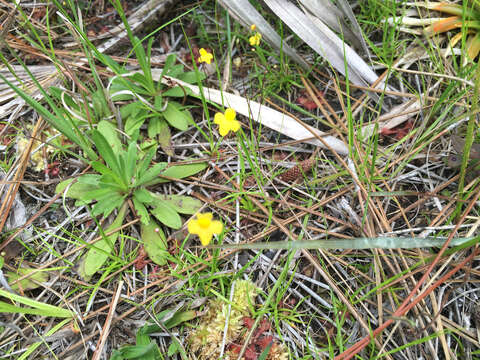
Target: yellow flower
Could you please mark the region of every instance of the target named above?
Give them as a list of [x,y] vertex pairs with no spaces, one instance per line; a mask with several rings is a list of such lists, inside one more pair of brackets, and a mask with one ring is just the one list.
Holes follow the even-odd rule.
[[254,24],[252,24],[250,28],[252,30],[250,31],[255,31],[256,29],[256,25]]
[[213,216],[212,213],[198,213],[196,219],[189,221],[188,226],[188,231],[190,234],[194,234],[198,235],[203,246],[207,246],[211,241],[213,234],[220,234],[223,228],[223,224],[217,220],[212,220]]
[[257,33],[249,38],[250,45],[253,46],[258,46],[260,43],[261,37],[262,37],[260,33],[257,32]]
[[198,60],[200,63],[205,62],[208,64],[210,64],[213,58],[213,55],[203,48],[202,48],[199,50],[200,56],[198,59]]
[[227,108],[224,114],[220,113],[216,113],[214,117],[214,123],[219,125],[219,132],[221,136],[227,135],[230,130],[236,133],[240,129],[240,125],[239,121],[235,119],[236,115],[235,110],[231,108]]

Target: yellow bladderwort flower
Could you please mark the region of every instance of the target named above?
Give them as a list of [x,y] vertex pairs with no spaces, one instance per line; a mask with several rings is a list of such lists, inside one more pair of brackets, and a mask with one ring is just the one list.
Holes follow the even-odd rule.
[[203,246],[207,246],[211,241],[213,234],[220,234],[223,228],[223,224],[217,220],[213,220],[212,221],[213,217],[212,213],[198,213],[196,219],[189,221],[188,226],[188,233],[198,235]]
[[256,25],[254,24],[252,24],[250,28],[252,30],[250,31],[255,31],[256,29]]
[[199,50],[200,56],[198,59],[198,60],[200,63],[204,62],[208,64],[210,64],[213,58],[213,55],[203,48],[202,48]]
[[260,42],[262,35],[258,32],[249,38],[250,45],[253,46],[257,46],[261,43]]
[[240,125],[239,121],[235,119],[236,115],[235,110],[231,108],[227,108],[224,114],[220,113],[216,113],[214,117],[214,123],[219,125],[219,132],[221,136],[226,136],[230,131],[236,132],[240,129]]

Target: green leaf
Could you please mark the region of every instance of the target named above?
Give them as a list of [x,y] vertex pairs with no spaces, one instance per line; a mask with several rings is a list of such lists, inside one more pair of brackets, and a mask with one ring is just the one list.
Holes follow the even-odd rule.
[[163,94],[164,97],[179,97],[184,98],[182,97],[193,95],[193,91],[190,88],[178,86],[175,86],[165,91]]
[[174,65],[176,61],[176,55],[174,54],[169,54],[166,59],[161,74],[160,78],[161,80],[166,73],[167,75]]
[[109,107],[105,98],[104,91],[103,89],[99,89],[92,94],[92,98],[93,112],[96,120],[99,121],[104,118],[108,117],[111,113],[111,111]]
[[140,218],[142,224],[148,224],[150,221],[150,217],[147,209],[143,203],[136,198],[134,197],[132,200],[137,213]]
[[147,345],[151,343],[152,342],[150,337],[143,331],[144,327],[143,327],[139,329],[136,334],[136,344],[139,345]]
[[111,147],[103,135],[97,130],[93,130],[92,135],[93,140],[96,146],[99,153],[105,161],[109,168],[116,174],[120,174],[120,169],[117,157],[114,153]]
[[[69,187],[65,196],[78,200],[82,200],[85,194],[93,190],[98,189],[98,186],[93,185],[84,183],[77,181]],[[61,182],[56,186],[55,193],[59,193],[65,189],[71,182],[76,179],[68,179]]]
[[178,343],[174,338],[172,342],[169,346],[167,352],[167,356],[171,357],[175,354],[179,352],[180,348]]
[[84,196],[80,199],[88,202],[93,200],[97,200],[100,198],[105,197],[105,195],[109,196],[113,196],[114,191],[112,188],[106,187],[101,187],[103,188],[98,188],[87,192],[82,195]]
[[[101,178],[100,178],[104,183],[107,182],[107,183],[111,182],[115,183],[118,187],[124,190],[128,189],[127,188],[127,185],[118,174],[99,161],[92,161],[91,164],[92,168],[96,170],[98,172],[102,174]],[[107,179],[110,179],[111,181],[107,181]]]
[[177,77],[184,72],[184,67],[182,64],[178,64],[173,66],[172,67],[166,74],[171,77],[175,78],[179,78]]
[[149,117],[151,115],[147,114],[144,114],[146,115],[138,116],[129,116],[126,120],[124,128],[126,134],[130,136],[131,136],[137,131],[138,131],[145,121],[145,119]]
[[147,45],[148,53],[148,57],[140,40],[135,36],[132,41],[138,62],[142,70],[144,76],[144,80],[142,83],[147,90],[153,93],[155,90],[153,81],[150,66],[150,53],[153,40],[153,37],[150,38]]
[[155,198],[153,206],[158,202],[156,201],[162,202],[166,202],[174,208],[178,213],[185,214],[194,214],[202,207],[203,203],[199,200],[189,196],[179,195],[152,194]]
[[160,351],[157,344],[144,332],[145,326],[144,326],[138,330],[136,336],[136,345],[139,346],[144,346],[154,343],[155,347],[150,353],[143,355],[142,360],[159,360],[161,359],[160,355]]
[[151,149],[147,151],[143,158],[137,167],[136,175],[136,179],[138,179],[143,176],[146,171],[150,165],[151,162],[155,153],[156,148],[151,148]]
[[143,71],[148,66],[147,61],[147,57],[144,49],[142,44],[140,40],[137,36],[134,36],[132,40],[133,49],[136,55],[137,60],[139,64]]
[[151,210],[152,215],[153,215],[161,222],[165,225],[174,229],[179,229],[182,225],[182,221],[179,215],[172,206],[167,203],[163,202],[157,202],[156,205],[157,205],[155,209]]
[[112,354],[112,355],[109,360],[124,360],[124,358],[120,351],[118,350],[114,350]]
[[55,193],[57,194],[63,191],[67,186],[71,184],[73,180],[76,180],[72,178],[71,179],[67,179],[60,182],[55,187]]
[[107,187],[112,189],[112,191],[115,191],[121,194],[127,194],[128,192],[128,188],[118,184],[118,183],[114,178],[109,175],[103,175],[100,182],[99,183],[99,187],[102,188]]
[[[118,231],[108,236],[103,236],[101,240],[92,245],[80,262],[78,271],[81,277],[87,281],[102,267],[112,251],[119,234]],[[121,226],[125,217],[128,204],[124,203],[117,216],[110,226],[104,231],[107,233]]]
[[176,165],[169,167],[159,174],[160,178],[147,184],[148,186],[152,185],[171,181],[170,179],[162,178],[160,177],[163,176],[175,179],[181,179],[195,174],[205,169],[209,165],[205,162],[197,163],[180,165]]
[[130,184],[134,175],[137,158],[137,149],[136,142],[132,141],[129,145],[128,148],[126,160],[126,177],[127,179]]
[[121,357],[117,357],[118,359],[141,360],[146,359],[144,358],[150,354],[154,354],[153,352],[155,349],[155,343],[151,343],[147,345],[131,345],[123,347],[117,351],[119,352]]
[[89,184],[94,186],[98,186],[99,185],[99,181],[101,177],[101,175],[97,174],[83,174],[85,175],[81,175],[78,179],[78,182],[84,184]]
[[148,126],[148,136],[151,138],[158,136],[158,141],[162,149],[167,155],[172,156],[174,155],[173,148],[171,142],[171,134],[170,129],[166,121],[162,118],[158,117],[153,117],[155,118],[150,119]]
[[187,112],[181,110],[181,105],[173,101],[169,101],[166,108],[162,114],[170,125],[182,131],[187,130],[190,123],[192,123],[192,119]]
[[151,193],[147,190],[144,188],[138,188],[133,192],[133,196],[143,203],[147,203],[147,204],[153,201],[153,197]]
[[147,170],[142,176],[138,178],[137,182],[135,182],[135,186],[139,186],[147,183],[151,181],[157,177],[165,168],[167,165],[167,163],[163,162],[156,164]]
[[59,101],[61,101],[62,97],[62,94],[65,92],[65,99],[67,96],[70,97],[65,91],[64,89],[54,86],[50,86],[47,91],[53,98],[55,98]]
[[[62,103],[62,106],[67,107],[72,111],[78,115],[82,117],[85,117],[84,113],[83,104],[81,108],[79,105],[79,102],[74,100],[74,99],[70,94],[69,92],[63,89],[53,87],[55,88],[50,88],[49,91],[52,95],[53,97],[58,99],[58,101]],[[78,124],[79,120],[75,118],[75,122]]]
[[153,90],[149,88],[149,82],[147,78],[145,77],[143,73],[137,72],[128,77],[128,78],[136,84],[129,90],[133,90],[133,92],[137,95],[149,96],[153,95],[154,91]]
[[[162,323],[165,328],[170,329],[181,324],[183,322],[190,321],[198,316],[197,312],[193,310],[187,310],[183,311],[177,310],[174,315],[170,317],[172,311],[175,311],[170,309],[166,309],[158,314],[156,317],[158,322]],[[163,330],[160,326],[155,323],[150,323],[144,326],[139,330],[146,334],[150,334]],[[167,321],[162,319],[168,316]]]
[[123,68],[114,60],[109,56],[105,54],[102,54],[102,56],[98,56],[98,54],[95,54],[95,57],[99,60],[105,65],[110,68],[113,72],[117,74],[121,74],[125,72]]
[[164,322],[165,327],[168,329],[175,327],[179,325],[184,322],[189,321],[197,317],[198,316],[196,311],[192,310],[188,310],[184,311],[178,311],[169,319]]
[[147,224],[141,224],[141,236],[144,244],[144,248],[150,259],[156,264],[162,266],[166,264],[168,254],[167,250],[166,238],[160,226],[153,219]]
[[119,164],[121,171],[120,175],[121,174],[123,181],[123,183],[128,184],[129,184],[129,180],[127,176],[126,175],[126,158],[127,154],[123,149],[121,152],[117,152],[117,155]]
[[[149,92],[146,92],[143,87],[141,87],[133,83],[129,78],[121,77],[115,77],[109,89],[111,100],[115,102],[119,101],[138,100],[134,94],[149,94]],[[121,107],[120,111],[123,119],[123,108],[127,107],[132,104],[128,104]],[[119,93],[120,92],[126,92],[124,93]]]
[[206,76],[204,73],[198,73],[195,71],[191,71],[189,72],[185,72],[177,76],[178,79],[190,84],[193,84],[197,82],[197,78],[200,81],[204,80]]
[[148,130],[148,136],[149,138],[153,138],[157,136],[157,135],[161,133],[163,127],[161,122],[165,123],[165,121],[160,117],[157,116],[150,119],[148,125],[147,132]]
[[112,177],[113,178],[119,178],[113,171],[112,169],[111,169],[106,165],[99,161],[94,161],[90,163],[90,164],[94,170],[101,174],[102,175],[108,175]]
[[111,147],[114,153],[119,153],[123,148],[122,144],[119,138],[118,137],[117,131],[117,127],[107,121],[103,120],[98,123],[97,129],[104,137],[108,143]]
[[13,313],[28,314],[45,316],[52,317],[58,317],[69,318],[73,316],[73,315],[69,310],[55,306],[43,303],[26,297],[11,293],[5,290],[0,289],[0,296],[8,299],[13,302],[17,302],[30,307],[28,308],[21,307],[0,301],[0,312],[9,313]]
[[158,147],[158,144],[156,140],[154,139],[146,139],[146,140],[140,143],[139,146],[142,151],[150,151],[148,150],[153,149],[156,151]]
[[40,286],[35,282],[42,283],[49,281],[49,276],[47,272],[32,268],[20,268],[15,272],[8,271],[6,274],[9,283],[13,283],[18,279],[28,274],[33,274],[28,277],[16,283],[11,285],[11,289],[17,292],[21,290],[22,291],[32,290],[37,288]]
[[122,195],[116,192],[112,192],[107,194],[106,194],[98,199],[96,204],[92,208],[92,216],[97,216],[102,214],[104,218],[108,216],[115,208],[119,208],[123,203],[127,195]]
[[159,112],[163,111],[163,107],[164,103],[163,102],[163,98],[161,94],[154,96],[154,103],[153,105],[154,109],[158,111]]
[[148,110],[147,110],[145,105],[139,101],[135,101],[121,107],[120,110],[120,114],[123,119],[125,119],[129,117],[137,118],[138,117],[143,117],[147,115],[148,114]]

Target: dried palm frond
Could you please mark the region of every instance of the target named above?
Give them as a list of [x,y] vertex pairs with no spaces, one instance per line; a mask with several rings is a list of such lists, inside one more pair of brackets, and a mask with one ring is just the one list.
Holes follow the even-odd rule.
[[[157,17],[162,14],[171,7],[172,0],[149,0],[137,8],[128,18],[128,23],[132,32],[137,32],[147,25],[152,18]],[[114,49],[119,44],[121,40],[127,37],[127,32],[123,23],[110,30],[105,36],[114,33],[114,37],[106,41],[98,47],[98,51],[105,53]]]
[[[32,80],[32,76],[35,78],[42,88],[47,89],[58,81],[57,67],[50,65],[40,65],[28,66],[28,70],[31,75],[21,65],[15,65],[8,68],[4,68],[0,69],[0,73],[8,80],[38,100],[42,98],[42,94],[38,89],[38,85]],[[172,0],[149,0],[137,8],[127,19],[132,32],[139,31],[152,17],[162,13],[168,8],[167,6],[171,4]],[[23,107],[24,102],[9,85],[4,82],[0,84],[0,115],[0,119]],[[109,36],[116,35],[107,40],[96,49],[103,53],[112,50],[127,34],[123,23],[114,28],[106,34],[96,38],[99,39]],[[79,66],[85,64],[86,58],[81,58],[75,65]],[[64,18],[68,25],[68,20],[60,13],[58,15]]]
[[[45,65],[34,65],[28,66],[28,70],[36,79],[38,83],[36,83],[32,80],[31,75],[22,66],[16,65],[10,67],[11,69],[5,67],[0,69],[0,73],[9,81],[23,90],[37,100],[43,96],[38,87],[38,84],[44,89],[47,89],[55,84],[58,79],[57,76],[57,70],[55,66]],[[24,102],[10,86],[4,82],[0,82],[0,110],[0,119],[1,119],[23,106]],[[14,70],[15,76],[10,72]]]
[[288,56],[303,67],[308,68],[307,62],[297,54],[296,50],[293,49],[284,41],[281,38],[273,28],[248,0],[219,0],[220,4],[229,11],[230,15],[246,28],[250,28],[250,26],[254,24],[258,32],[262,34],[262,38],[267,41],[278,50],[282,49]]
[[[352,83],[359,85],[369,85],[377,81],[377,76],[367,63],[334,32],[338,31],[344,34],[344,38],[354,42],[359,47],[367,50],[357,23],[353,21],[353,31],[347,27],[346,19],[351,22],[354,16],[347,2],[341,4],[342,11],[329,2],[310,0],[301,1],[303,11],[288,0],[264,0],[264,2],[284,23],[318,54],[331,64],[334,69],[340,73],[348,76]],[[219,3],[227,9],[233,17],[246,27],[255,24],[262,37],[277,49],[281,49],[294,60],[305,67],[305,61],[281,39],[275,31],[253,6],[248,0],[220,0]],[[354,35],[357,32],[359,36]]]
[[[328,147],[339,154],[344,155],[348,155],[348,147],[344,142],[317,129],[302,123],[291,117],[278,111],[254,101],[251,101],[241,96],[210,88],[202,87],[203,94],[208,101],[211,101],[223,106],[232,108],[237,112],[258,122],[263,125],[292,138],[296,140],[301,140],[307,143],[323,147]],[[194,96],[200,96],[200,87],[186,83],[178,79],[164,76],[161,81],[167,84],[177,84],[185,88],[189,88]],[[161,70],[157,69],[153,69],[152,74],[155,79],[159,79],[161,75]],[[318,140],[320,136],[323,141]]]

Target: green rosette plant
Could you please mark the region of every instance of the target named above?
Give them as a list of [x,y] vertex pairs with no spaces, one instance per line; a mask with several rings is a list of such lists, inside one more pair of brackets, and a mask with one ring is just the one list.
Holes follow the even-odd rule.
[[[165,177],[185,178],[205,169],[206,163],[195,163],[168,167],[166,162],[154,162],[156,147],[151,148],[145,152],[139,151],[137,143],[132,141],[127,147],[123,146],[117,135],[117,130],[110,122],[102,120],[91,133],[91,137],[100,157],[89,163],[97,173],[85,174],[75,179],[68,179],[58,184],[56,189],[57,193],[65,190],[65,196],[76,199],[76,205],[84,205],[91,206],[91,213],[93,217],[101,216],[106,219],[116,208],[117,214],[111,225],[105,230],[107,234],[121,226],[127,214],[128,200],[132,200],[134,212],[140,217],[142,237],[147,252],[152,260],[161,266],[165,263],[166,249],[166,238],[159,224],[178,230],[182,225],[182,220],[180,214],[193,214],[202,206],[201,202],[191,197],[178,195],[159,195],[148,189],[149,187],[162,182],[169,181]],[[85,278],[89,278],[101,268],[112,252],[119,233],[117,232],[107,236],[92,246],[82,260],[80,267],[80,274]]]

